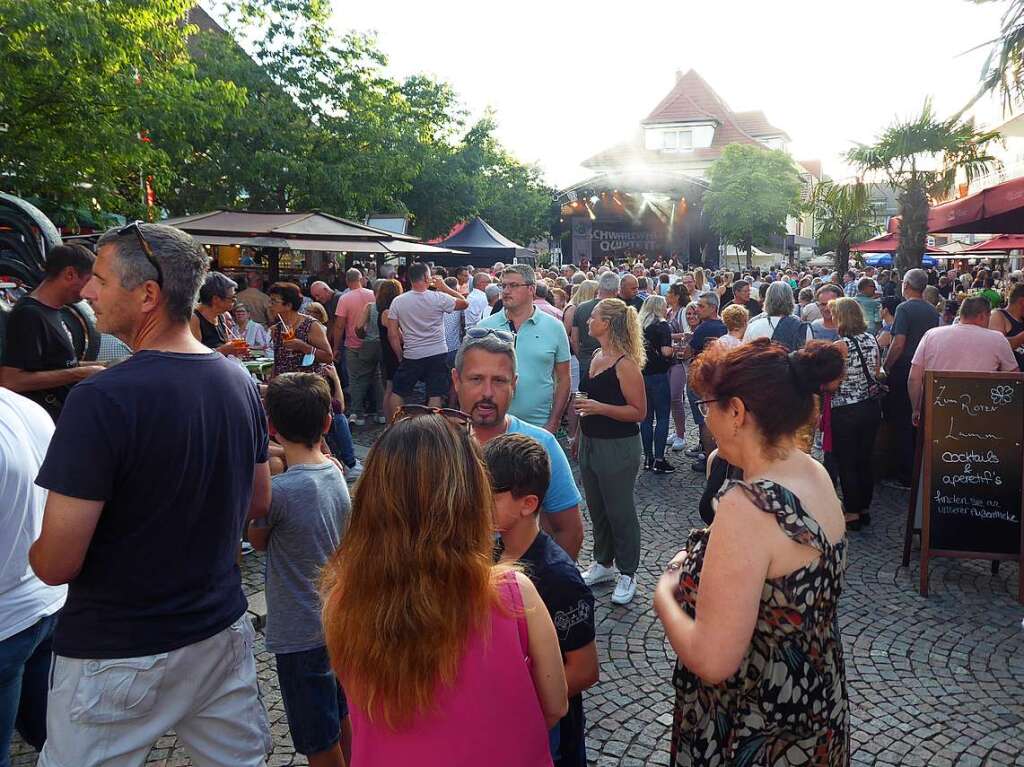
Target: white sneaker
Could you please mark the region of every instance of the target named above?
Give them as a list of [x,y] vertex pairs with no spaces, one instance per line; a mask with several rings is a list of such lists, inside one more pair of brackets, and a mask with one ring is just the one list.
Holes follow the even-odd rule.
[[246,541],[241,541],[241,553],[244,555],[254,552],[254,547],[250,542]]
[[387,420],[384,415],[379,414],[374,417],[375,423],[381,425],[386,424]]
[[702,453],[702,446],[698,442],[694,447],[684,450],[684,455],[691,458],[695,458]]
[[349,416],[349,420],[350,424],[358,426],[365,426],[365,420],[363,417],[353,413]]
[[628,604],[634,597],[636,590],[636,584],[635,577],[623,574],[619,574],[617,582],[611,600],[614,604],[623,605]]
[[680,451],[684,449],[686,444],[683,438],[676,436],[673,440],[671,444],[671,450],[676,452]]
[[609,568],[595,561],[582,573],[582,577],[586,585],[591,586],[604,582],[609,582],[614,580],[618,574],[617,569],[613,567]]
[[345,467],[344,472],[345,479],[349,482],[354,482],[363,474],[364,466],[358,458],[352,467]]

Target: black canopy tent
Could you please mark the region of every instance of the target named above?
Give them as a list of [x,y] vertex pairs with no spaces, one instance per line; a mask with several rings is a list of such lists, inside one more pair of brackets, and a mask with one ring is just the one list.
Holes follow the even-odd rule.
[[470,255],[439,255],[429,258],[437,264],[447,266],[471,265],[475,267],[491,267],[495,262],[535,264],[536,253],[508,239],[479,217],[475,217],[442,242],[435,243],[438,247],[461,251]]

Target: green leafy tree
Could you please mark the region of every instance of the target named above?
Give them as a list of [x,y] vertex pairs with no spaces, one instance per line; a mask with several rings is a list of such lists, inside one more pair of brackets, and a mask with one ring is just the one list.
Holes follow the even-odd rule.
[[850,246],[874,234],[873,213],[867,186],[859,180],[853,183],[839,184],[829,181],[823,181],[814,188],[808,208],[813,217],[815,234],[820,246],[835,251],[835,267],[842,274],[849,268]]
[[987,44],[991,48],[983,66],[981,76],[981,86],[975,97],[961,110],[961,114],[972,106],[983,96],[989,93],[999,92],[1007,109],[1024,101],[1024,0],[973,0],[969,0],[978,5],[995,3],[1006,3],[1007,7],[1002,17],[999,37]]
[[901,218],[900,239],[895,265],[901,271],[920,266],[927,245],[929,198],[940,199],[948,195],[961,175],[969,182],[999,165],[999,161],[987,152],[992,141],[998,139],[997,131],[980,131],[975,128],[973,120],[962,120],[957,116],[944,120],[936,117],[930,100],[926,100],[920,114],[912,118],[895,122],[870,145],[859,145],[847,152],[847,158],[865,172],[883,174],[899,192],[899,205]]
[[745,251],[748,269],[752,264],[752,250],[755,243],[763,243],[773,236],[784,235],[786,218],[801,213],[801,182],[793,161],[787,153],[746,144],[730,144],[708,171],[711,184],[704,198],[705,211],[708,215],[712,226],[725,241]]
[[[186,45],[191,28],[183,23],[191,0],[0,0],[0,171],[4,187],[22,195],[40,198],[48,211],[115,211],[141,217],[147,213],[143,192],[147,176],[158,195],[165,189],[173,168],[180,162],[183,138],[194,124],[216,125],[234,117],[245,96],[233,83],[198,77]],[[152,139],[158,125],[165,141]]]

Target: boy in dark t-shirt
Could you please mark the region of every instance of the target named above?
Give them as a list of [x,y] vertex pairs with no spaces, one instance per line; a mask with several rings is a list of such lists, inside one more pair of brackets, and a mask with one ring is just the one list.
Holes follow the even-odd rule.
[[550,480],[550,465],[546,450],[534,439],[524,434],[507,433],[489,441],[484,448],[484,457],[491,475],[495,504],[495,524],[504,546],[502,561],[519,562],[535,585],[549,612],[556,629],[563,658],[568,686],[569,706],[567,714],[550,732],[553,761],[557,767],[586,767],[586,753],[582,691],[596,684],[600,675],[595,640],[594,599],[573,561],[557,543],[540,529],[538,513]]

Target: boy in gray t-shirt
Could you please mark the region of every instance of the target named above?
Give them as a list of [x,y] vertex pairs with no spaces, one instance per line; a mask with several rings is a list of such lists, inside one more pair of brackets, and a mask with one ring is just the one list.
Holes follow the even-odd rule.
[[321,605],[317,585],[321,569],[338,547],[351,504],[346,481],[339,467],[320,450],[320,440],[331,424],[330,388],[321,376],[310,373],[288,373],[276,377],[267,388],[266,405],[271,431],[284,450],[288,471],[273,477],[270,509],[265,521],[250,526],[250,539],[256,549],[267,550],[265,584],[267,604],[266,647],[275,655],[281,691],[295,749],[312,763],[336,764],[343,753],[349,759],[351,732],[343,690],[331,670],[321,626]]

